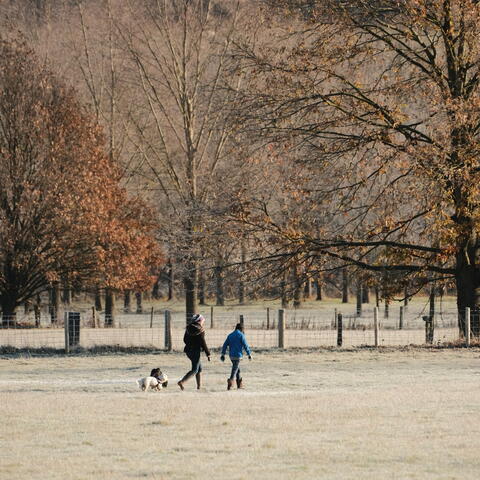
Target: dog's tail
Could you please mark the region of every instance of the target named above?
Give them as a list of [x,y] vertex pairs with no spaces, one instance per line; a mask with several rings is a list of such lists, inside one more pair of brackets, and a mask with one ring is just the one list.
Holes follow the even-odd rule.
[[137,386],[142,390],[146,390],[145,379],[146,378],[136,379]]

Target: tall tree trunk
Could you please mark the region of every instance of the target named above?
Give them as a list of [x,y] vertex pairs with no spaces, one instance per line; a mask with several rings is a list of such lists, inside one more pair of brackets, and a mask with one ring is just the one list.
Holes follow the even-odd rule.
[[94,299],[95,305],[95,310],[99,312],[103,310],[102,305],[102,301],[100,288],[97,285],[95,288],[95,301]]
[[322,290],[322,280],[320,276],[318,276],[315,281],[316,295],[316,299],[317,301],[321,301],[323,299]]
[[115,294],[113,290],[109,288],[106,288],[105,293],[105,327],[113,327],[115,324]]
[[59,320],[60,306],[60,286],[59,282],[55,282],[50,289],[50,304],[49,306],[51,322],[52,324],[56,324]]
[[143,297],[142,292],[137,292],[135,293],[136,301],[136,313],[139,314],[143,313]]
[[364,283],[362,283],[362,303],[370,303],[369,300],[369,290],[368,286]]
[[245,265],[246,261],[247,251],[244,238],[242,238],[241,243],[241,263],[239,275],[239,285],[238,290],[239,304],[244,306],[245,300]]
[[160,297],[160,276],[157,276],[157,278],[153,285],[152,290],[152,298],[156,300],[158,300]]
[[167,300],[170,301],[174,300],[174,270],[173,263],[171,259],[169,259],[167,267],[168,287],[168,291]]
[[131,311],[131,290],[125,290],[124,293],[124,312],[126,313],[130,313]]
[[293,306],[294,308],[298,308],[300,307],[302,302],[301,299],[302,284],[299,272],[299,268],[297,264],[295,264],[293,269],[292,270],[292,277],[294,287],[293,296]]
[[205,292],[205,274],[202,268],[199,273],[198,290],[198,297],[199,305],[206,305]]
[[363,285],[361,281],[357,281],[356,301],[356,315],[361,317],[362,315],[362,303],[363,295],[362,293],[363,289]]
[[289,307],[289,293],[287,289],[286,280],[286,272],[283,272],[283,274],[281,284],[281,305],[284,309]]
[[193,315],[197,313],[197,267],[196,262],[191,260],[186,266],[186,273],[184,277],[185,298],[186,312],[186,322],[188,323],[193,316]]
[[71,286],[67,280],[66,279],[63,283],[63,291],[62,300],[65,305],[70,305],[72,301],[72,290]]
[[349,283],[348,272],[346,268],[342,268],[342,303],[348,303],[349,299],[348,291],[349,289]]
[[224,285],[223,270],[223,266],[220,260],[215,267],[216,293],[216,306],[224,306]]
[[312,296],[312,282],[311,278],[307,277],[305,281],[304,288],[304,299],[309,300]]
[[480,242],[476,233],[471,233],[470,237],[457,247],[456,266],[455,276],[457,291],[458,324],[461,335],[466,335],[465,320],[465,308],[470,306],[471,312],[471,331],[473,335],[480,336]]
[[0,303],[2,310],[2,324],[5,326],[15,326],[16,320],[16,307],[17,309],[16,293],[7,291],[3,293],[0,297]]

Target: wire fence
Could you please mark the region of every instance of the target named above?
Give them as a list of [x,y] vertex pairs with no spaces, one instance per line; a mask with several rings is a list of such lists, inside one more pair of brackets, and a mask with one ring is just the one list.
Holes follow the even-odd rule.
[[[242,322],[249,342],[253,349],[337,347],[382,346],[398,346],[451,343],[463,341],[465,329],[458,328],[465,320],[459,319],[456,308],[443,309],[432,316],[422,306],[414,305],[386,312],[368,306],[360,312],[342,314],[339,309],[309,310],[305,309],[248,311],[244,313],[232,312],[216,312],[212,309],[202,312],[206,319],[206,341],[210,348],[220,348],[229,332],[233,330],[237,322]],[[48,317],[39,319],[27,314],[10,318],[4,316],[0,330],[0,349],[69,349],[80,348],[89,349],[105,347],[122,349],[136,347],[182,351],[185,322],[185,312],[168,312],[168,319],[165,311],[151,312],[140,314],[119,314],[112,317],[96,315],[86,310],[78,313],[67,312],[62,320],[53,324]],[[470,326],[469,331],[472,337],[480,335],[480,313],[469,313]],[[65,318],[69,323],[65,329]]]

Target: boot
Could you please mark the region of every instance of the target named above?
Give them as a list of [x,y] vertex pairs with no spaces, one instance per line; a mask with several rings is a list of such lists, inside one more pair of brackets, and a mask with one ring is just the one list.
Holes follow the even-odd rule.
[[241,378],[237,379],[236,378],[237,387],[238,389],[242,389],[244,388],[243,385],[243,379]]
[[198,391],[201,387],[201,373],[197,373],[196,375],[196,379],[197,389]]
[[233,379],[230,379],[230,377],[227,381],[227,390],[231,390],[233,386]]

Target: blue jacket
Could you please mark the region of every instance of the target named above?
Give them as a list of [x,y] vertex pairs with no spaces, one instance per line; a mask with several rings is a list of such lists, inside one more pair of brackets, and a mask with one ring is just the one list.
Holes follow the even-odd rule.
[[242,350],[244,349],[248,356],[251,354],[250,348],[247,342],[245,335],[239,330],[235,330],[228,335],[223,345],[221,354],[224,355],[227,350],[227,346],[229,349],[229,356],[232,358],[242,358],[243,356]]

